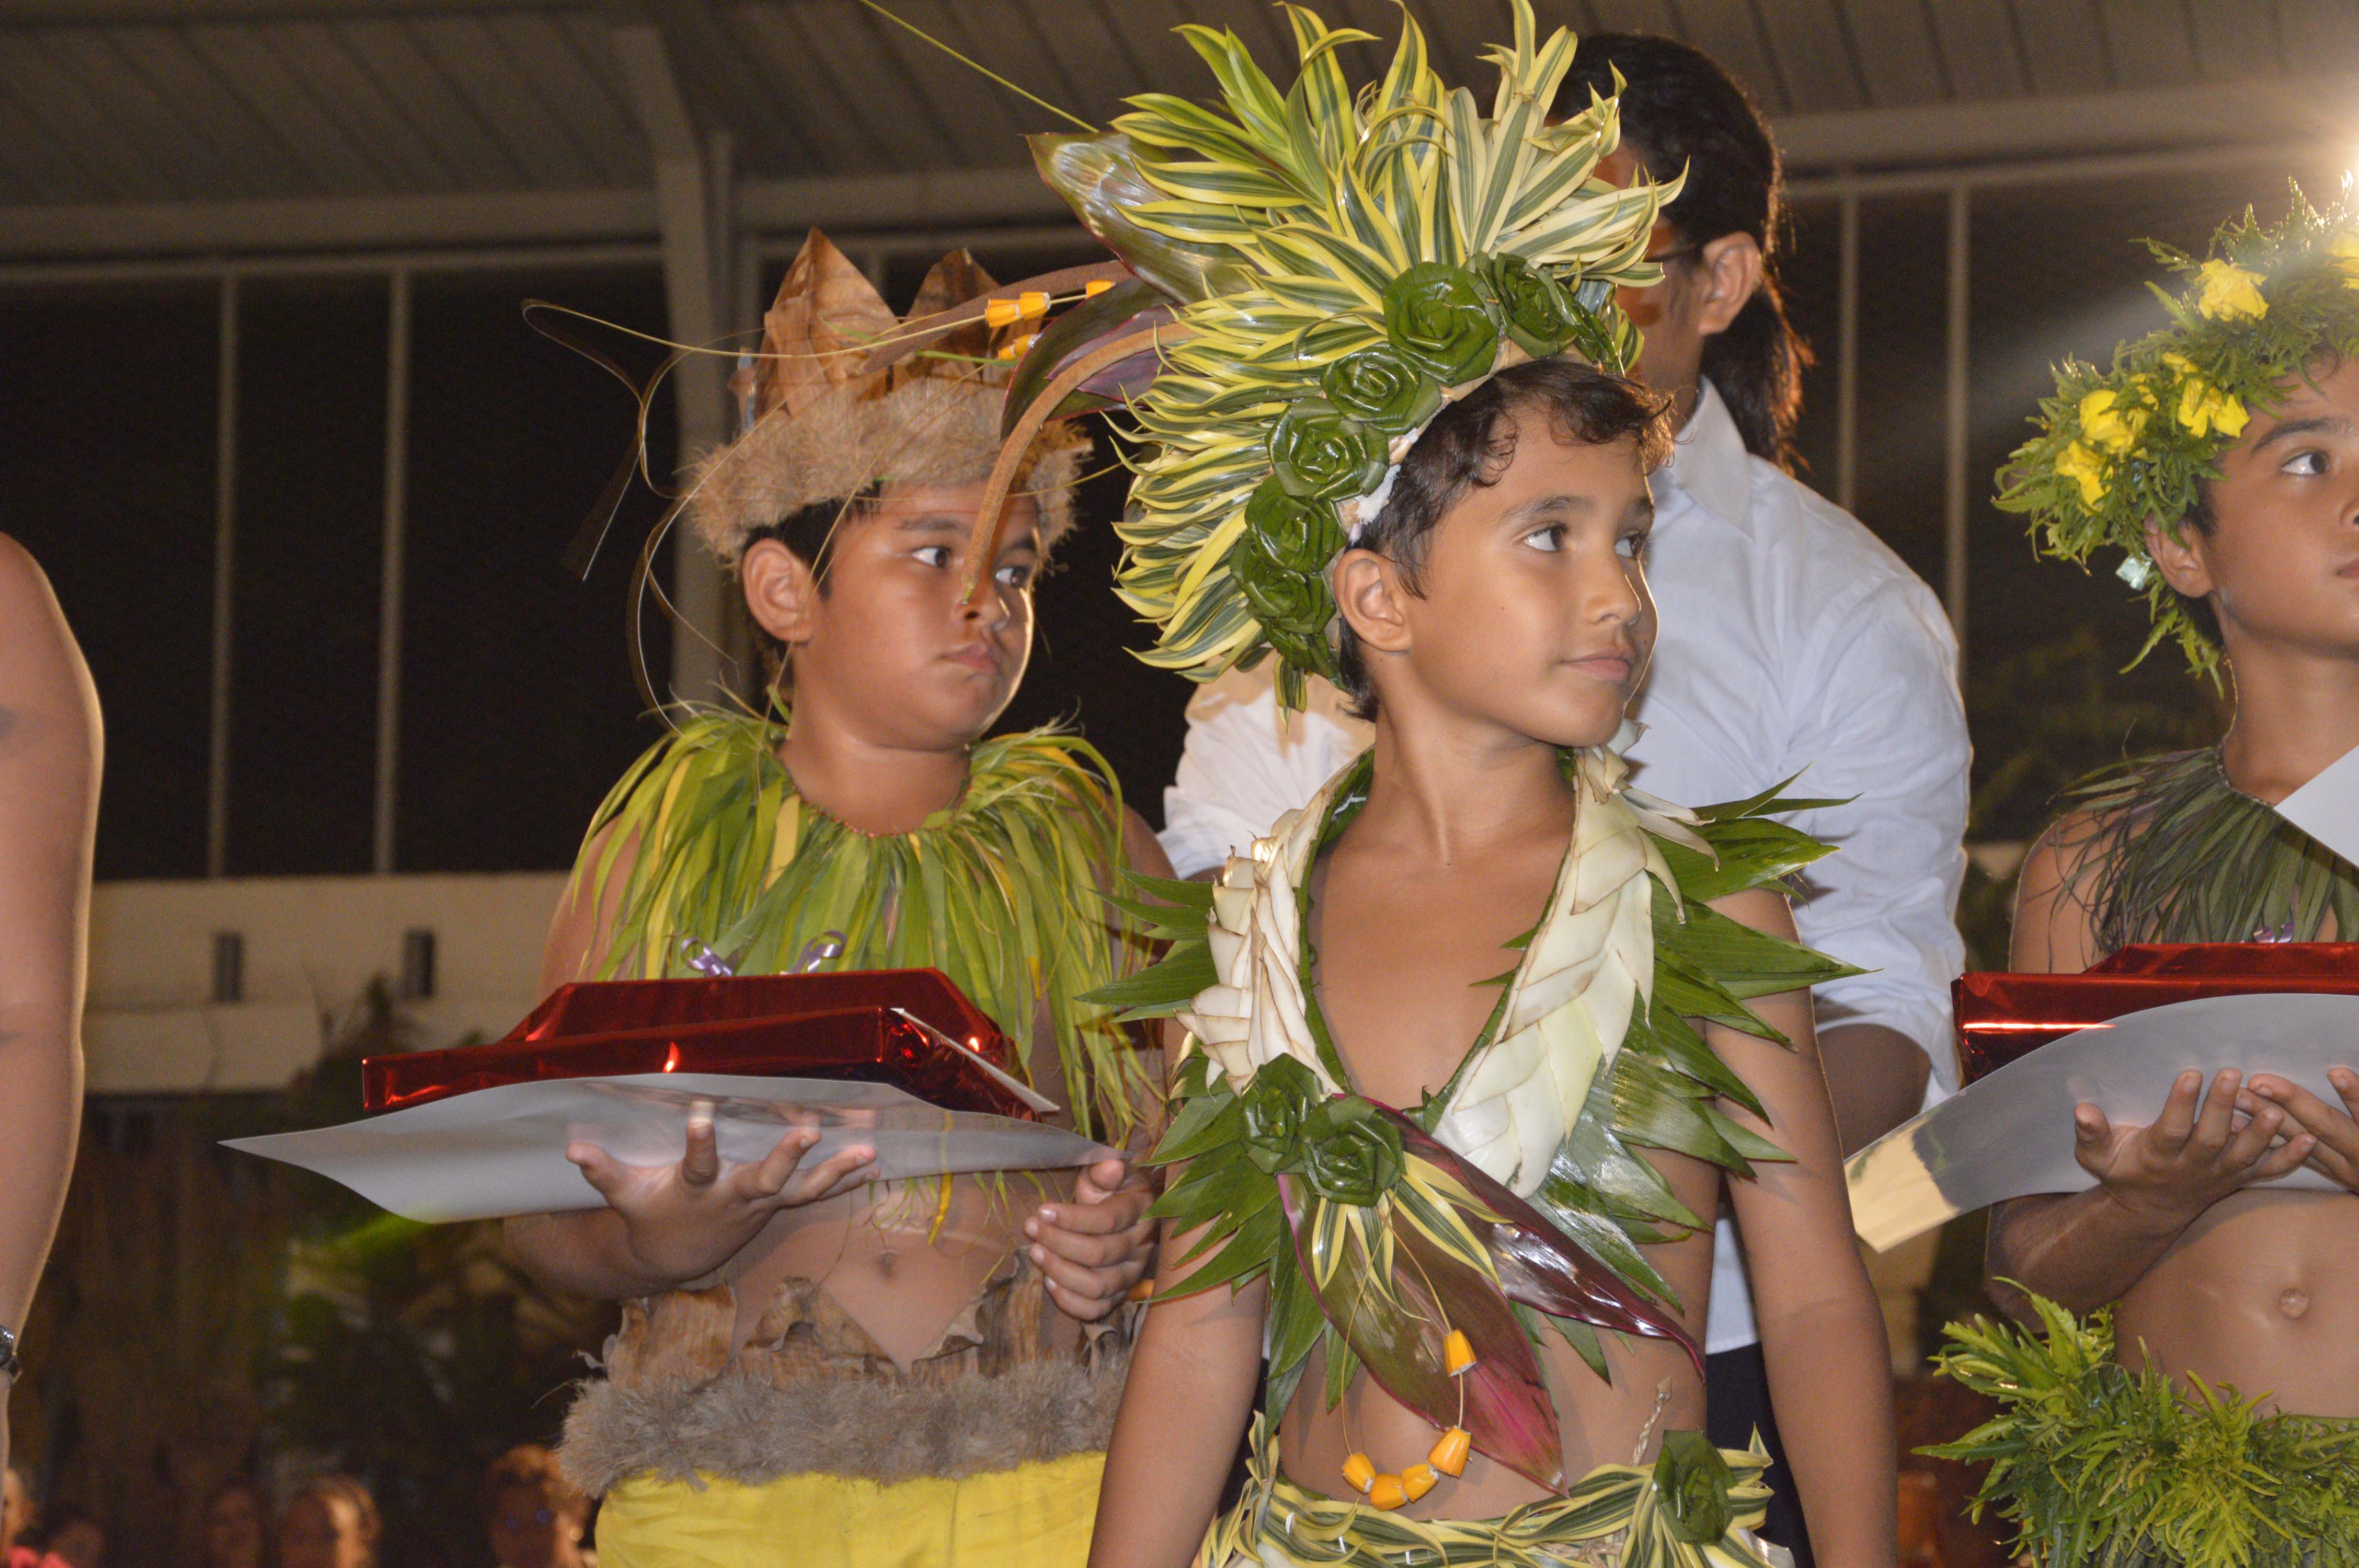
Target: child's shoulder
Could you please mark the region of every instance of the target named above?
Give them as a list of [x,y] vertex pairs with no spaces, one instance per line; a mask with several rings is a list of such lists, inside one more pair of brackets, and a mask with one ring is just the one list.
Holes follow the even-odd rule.
[[1125,806],[1122,809],[1122,849],[1124,864],[1129,870],[1150,876],[1176,880],[1178,874],[1154,830],[1136,809]]
[[2240,799],[2221,773],[2217,752],[2207,749],[2155,754],[2113,764],[2088,776],[2063,792],[2064,809],[2030,846],[2019,873],[2010,968],[2027,972],[2079,972],[2120,944],[2106,915],[2125,857],[2138,851],[2147,835],[2190,814],[2199,815]]
[[2018,875],[2008,968],[2022,972],[2079,972],[2098,959],[2087,884],[2103,862],[2121,816],[2084,806],[2071,809],[2053,822],[2028,849]]
[[1079,736],[1051,728],[994,738],[977,747],[968,803],[975,809],[987,809],[996,801],[1047,794],[1060,814],[1078,819],[1078,825],[1103,846],[1103,859],[1159,878],[1175,875],[1153,829],[1139,813],[1125,803],[1115,773],[1103,754]]

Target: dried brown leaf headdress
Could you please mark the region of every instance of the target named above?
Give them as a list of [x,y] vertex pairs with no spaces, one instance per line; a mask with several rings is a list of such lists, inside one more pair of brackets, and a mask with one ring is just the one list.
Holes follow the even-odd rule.
[[[792,264],[765,319],[760,356],[734,382],[747,416],[739,437],[700,460],[690,488],[687,513],[699,536],[723,561],[735,562],[752,535],[810,505],[849,500],[873,484],[963,484],[988,478],[1000,453],[1002,407],[1015,357],[997,351],[1021,342],[1030,323],[1013,308],[962,321],[944,335],[926,330],[998,292],[995,283],[964,249],[945,255],[929,272],[906,320],[895,316],[866,276],[815,229]],[[1072,485],[1090,442],[1069,424],[1045,429],[1026,451],[1016,489],[1037,498],[1044,548],[1071,528]],[[926,338],[918,352],[894,353],[915,332]]]

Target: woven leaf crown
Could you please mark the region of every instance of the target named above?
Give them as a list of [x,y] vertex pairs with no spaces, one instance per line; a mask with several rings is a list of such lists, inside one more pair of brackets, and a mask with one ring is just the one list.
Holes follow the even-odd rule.
[[1277,652],[1282,699],[1299,706],[1306,673],[1335,676],[1327,571],[1357,510],[1446,396],[1520,359],[1570,351],[1619,373],[1636,358],[1638,334],[1613,304],[1613,288],[1660,281],[1645,251],[1658,210],[1678,184],[1612,185],[1596,169],[1620,136],[1615,100],[1593,95],[1587,110],[1554,125],[1547,118],[1577,47],[1569,29],[1540,40],[1528,0],[1515,0],[1515,43],[1488,51],[1501,76],[1487,118],[1466,89],[1444,90],[1418,27],[1407,19],[1387,70],[1355,94],[1336,55],[1341,45],[1375,39],[1286,4],[1301,70],[1282,94],[1233,32],[1192,26],[1179,29],[1219,81],[1219,106],[1142,93],[1105,135],[1035,137],[1041,172],[1139,276],[1176,302],[1186,340],[1163,350],[1160,373],[1132,406],[1144,448],[1120,535],[1125,546],[1117,591],[1160,633],[1146,661],[1202,681]]
[[2138,659],[2167,640],[2176,640],[2195,673],[2216,676],[2220,649],[2152,565],[2145,540],[2150,522],[2176,533],[2253,416],[2282,402],[2284,379],[2359,349],[2359,216],[2348,182],[2337,201],[2321,211],[2294,188],[2287,218],[2274,229],[2261,226],[2251,210],[2218,229],[2202,258],[2149,239],[2147,248],[2182,283],[2176,292],[2149,283],[2169,315],[2167,325],[2116,350],[2110,372],[2070,358],[2056,369],[2056,395],[2042,401],[2034,436],[2015,451],[1998,475],[1998,506],[2027,516],[2038,548],[2056,558],[2084,565],[2102,549],[2122,550],[2117,574],[2146,599],[2154,625]]

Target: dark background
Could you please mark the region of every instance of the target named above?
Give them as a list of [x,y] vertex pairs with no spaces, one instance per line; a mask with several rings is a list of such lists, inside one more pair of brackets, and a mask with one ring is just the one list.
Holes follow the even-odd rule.
[[[603,791],[658,730],[638,698],[629,665],[628,564],[662,503],[640,487],[587,584],[568,578],[558,558],[632,437],[634,403],[617,381],[526,327],[521,302],[538,296],[651,334],[666,329],[661,283],[652,268],[419,275],[415,280],[397,870],[473,871],[563,868]],[[212,584],[217,286],[212,282],[0,287],[0,354],[12,388],[0,449],[0,522],[42,560],[89,654],[110,725],[98,867],[102,879],[203,874]],[[2055,786],[2126,748],[2178,742],[2218,723],[2217,701],[2166,650],[2123,676],[2146,628],[2138,602],[2112,579],[2035,560],[2019,522],[1990,505],[1991,481],[2064,354],[2095,357],[2160,319],[2141,234],[2197,247],[2220,218],[2250,200],[2272,216],[2285,200],[2279,176],[2188,178],[1977,189],[1972,203],[1970,589],[1963,671],[1977,744],[1975,838],[2017,840],[2035,832]],[[246,280],[242,294],[227,870],[234,874],[347,873],[369,870],[384,475],[386,279],[354,276]],[[1930,583],[1940,585],[1947,211],[1940,193],[1862,199],[1855,512]],[[1077,529],[1039,589],[1041,643],[1006,725],[1071,722],[1108,754],[1134,806],[1158,824],[1191,688],[1131,657],[1149,638],[1109,591],[1123,481],[1103,425]],[[1834,492],[1838,207],[1808,198],[1796,204],[1784,265],[1793,317],[1820,350],[1800,438],[1810,482]],[[1038,246],[980,253],[1003,280],[1073,259],[1074,252]],[[672,469],[673,415],[661,393],[649,418],[654,472]],[[660,688],[670,635],[652,601],[636,622]],[[887,297],[906,308],[929,259],[910,255],[886,265]],[[643,374],[655,351],[610,333],[599,342]]]

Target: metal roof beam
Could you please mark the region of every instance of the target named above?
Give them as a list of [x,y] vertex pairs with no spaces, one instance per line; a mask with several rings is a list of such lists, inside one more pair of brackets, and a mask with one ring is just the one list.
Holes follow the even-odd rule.
[[0,0],[0,28],[137,25],[172,25],[401,18],[507,12],[580,12],[589,8],[589,0]]
[[[1823,183],[1813,171],[1892,169],[1854,178],[1917,187],[1941,168],[1976,178],[1974,165],[2011,164],[2016,176],[2104,177],[2130,169],[2168,171],[2176,158],[2204,165],[2268,157],[2310,145],[2333,160],[2359,140],[2359,77],[2311,77],[2254,84],[2212,83],[2199,90],[2091,95],[1785,118],[1776,124],[1799,190]],[[685,204],[708,189],[709,144],[688,168],[700,139],[676,81],[667,75],[635,95],[658,152],[658,191],[629,189],[0,207],[0,255],[10,259],[136,257],[648,240],[669,232],[691,244]],[[1070,213],[1028,168],[731,181],[735,230],[786,234],[811,226],[874,231],[1058,222]],[[706,243],[724,270],[730,253],[717,233]],[[643,50],[655,29],[642,26],[630,48]],[[703,200],[708,221],[720,215],[718,200]]]
[[2342,148],[2359,136],[2359,76],[2315,75],[2261,81],[2207,82],[2199,87],[1947,103],[1781,117],[1772,125],[1789,168],[1823,168],[1944,164],[2176,147],[2205,148],[2316,137]]
[[[670,335],[679,343],[710,346],[727,330],[730,265],[734,254],[733,166],[727,134],[705,134],[692,114],[662,34],[652,22],[628,20],[608,29],[630,103],[652,151]],[[671,598],[676,613],[669,684],[674,697],[701,703],[721,700],[727,637],[721,571],[709,555],[690,545],[675,551]],[[688,354],[676,367],[679,453],[682,466],[721,444],[729,427],[723,361],[710,354]]]
[[619,189],[560,191],[449,192],[421,195],[19,206],[0,209],[0,254],[17,258],[351,250],[395,247],[650,239],[658,232],[656,195],[646,189]]
[[[19,259],[364,250],[373,248],[651,240],[667,232],[661,214],[669,201],[679,232],[689,222],[684,204],[701,198],[703,176],[690,180],[687,160],[659,158],[658,189],[461,192],[424,195],[0,207],[0,256]],[[758,232],[788,232],[812,226],[867,230],[1051,222],[1071,216],[1067,206],[1027,168],[902,175],[736,180],[734,189],[734,228]]]

